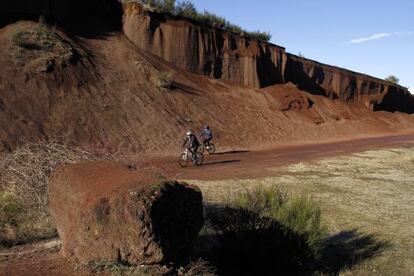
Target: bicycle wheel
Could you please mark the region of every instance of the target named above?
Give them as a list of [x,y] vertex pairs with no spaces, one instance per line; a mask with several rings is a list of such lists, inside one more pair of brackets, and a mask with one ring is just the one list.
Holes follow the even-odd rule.
[[182,167],[187,167],[189,163],[190,160],[189,159],[187,153],[184,152],[180,155],[179,164]]
[[204,154],[205,150],[205,147],[203,143],[201,143],[198,148],[197,151],[203,154]]
[[207,148],[208,153],[210,154],[214,154],[216,149],[214,144],[212,143],[210,143]]
[[197,166],[201,166],[202,165],[204,160],[204,156],[203,153],[199,152],[197,152],[197,154],[196,159],[197,157],[196,164]]

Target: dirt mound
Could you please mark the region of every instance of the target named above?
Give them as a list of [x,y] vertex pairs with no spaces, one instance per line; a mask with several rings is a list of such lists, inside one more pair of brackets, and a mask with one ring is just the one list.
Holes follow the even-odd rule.
[[132,264],[155,264],[182,260],[189,254],[194,240],[203,224],[202,198],[201,193],[197,187],[182,183],[162,181],[150,172],[131,170],[127,166],[114,163],[90,163],[64,166],[57,170],[51,178],[49,186],[50,210],[63,244],[61,251],[67,257],[76,259],[82,262],[101,260]]
[[[68,36],[62,29],[52,29],[54,45],[61,45],[57,49],[72,49],[75,57],[63,66],[55,65],[52,70],[41,70],[36,73],[27,73],[25,64],[16,60],[10,49],[19,49],[13,44],[12,37],[16,30],[23,30],[31,34],[36,32],[38,23],[20,22],[0,30],[0,95],[0,150],[10,151],[20,144],[30,141],[52,141],[81,147],[93,152],[97,151],[115,154],[150,155],[178,155],[180,150],[179,146],[186,130],[190,128],[197,131],[207,122],[214,130],[217,147],[222,150],[270,148],[282,144],[329,140],[410,131],[414,125],[413,117],[399,113],[373,112],[364,102],[350,103],[308,93],[291,84],[280,84],[261,89],[255,89],[190,73],[179,69],[155,56],[139,49],[122,34],[112,33],[92,38]],[[22,49],[26,55],[22,60],[31,63],[32,49]],[[161,80],[168,83],[168,89],[160,89]],[[54,46],[51,50],[54,55],[60,53]],[[43,50],[38,55],[45,54]]]

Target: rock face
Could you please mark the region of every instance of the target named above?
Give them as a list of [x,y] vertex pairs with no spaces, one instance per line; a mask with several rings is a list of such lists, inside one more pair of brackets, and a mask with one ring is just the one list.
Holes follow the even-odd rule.
[[257,88],[261,88],[280,83],[292,82],[301,89],[311,93],[352,102],[362,101],[368,106],[375,110],[400,111],[414,113],[414,99],[406,88],[363,74],[324,64],[287,53],[283,47],[272,44],[254,40],[215,28],[203,26],[198,23],[189,20],[173,18],[167,15],[144,11],[139,4],[130,4],[124,5],[123,29],[126,36],[137,46],[175,65],[180,68],[188,71],[234,82]]
[[64,256],[76,259],[81,262],[96,260],[115,261],[137,265],[142,264],[156,264],[171,261],[179,261],[187,257],[193,242],[203,224],[202,203],[202,195],[197,187],[171,181],[162,182],[150,172],[132,170],[125,166],[117,163],[101,162],[90,162],[61,167],[52,176],[49,183],[50,211],[63,243],[62,252]]
[[137,46],[179,67],[188,71],[255,87],[263,87],[283,82],[282,76],[284,60],[284,48],[253,40],[213,28],[209,28],[187,20],[178,20],[162,14],[144,12],[140,5],[135,3],[124,6],[123,30],[127,37]]
[[318,94],[330,97],[335,99],[338,98],[353,102],[363,100],[381,101],[383,96],[391,92],[396,92],[402,95],[406,94],[407,89],[383,80],[337,67],[324,64],[311,60],[303,58],[290,54],[286,54],[285,81],[294,83],[301,89],[309,92],[313,94]]

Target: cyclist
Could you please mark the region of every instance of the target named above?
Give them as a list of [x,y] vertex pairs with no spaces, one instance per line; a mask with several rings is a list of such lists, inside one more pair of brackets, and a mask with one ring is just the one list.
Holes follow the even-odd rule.
[[202,134],[201,132],[200,138],[202,139],[203,143],[203,144],[208,146],[213,137],[213,133],[210,127],[206,124],[203,129]]
[[196,163],[197,158],[196,154],[199,146],[199,143],[196,136],[194,134],[192,130],[188,130],[186,134],[186,136],[184,140],[183,147],[185,146],[192,154],[192,162],[195,163]]

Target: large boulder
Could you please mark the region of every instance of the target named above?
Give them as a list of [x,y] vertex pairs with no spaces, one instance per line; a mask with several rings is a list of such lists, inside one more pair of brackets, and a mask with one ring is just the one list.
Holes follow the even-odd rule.
[[172,181],[164,181],[149,171],[137,171],[119,163],[105,162],[85,162],[76,164],[64,166],[57,169],[50,179],[49,186],[50,211],[63,243],[61,251],[64,256],[83,262],[98,260],[115,261],[137,265],[142,264],[156,264],[168,262],[177,262],[185,259],[191,249],[192,244],[203,224],[202,196],[198,187]]

